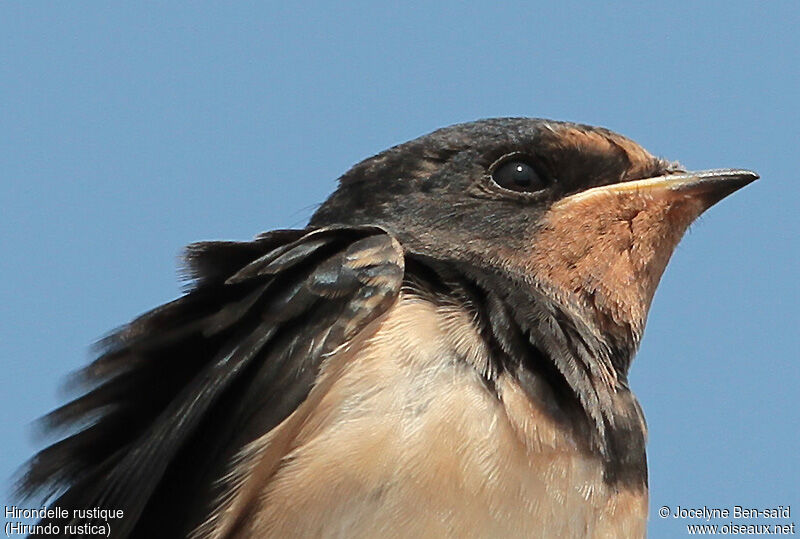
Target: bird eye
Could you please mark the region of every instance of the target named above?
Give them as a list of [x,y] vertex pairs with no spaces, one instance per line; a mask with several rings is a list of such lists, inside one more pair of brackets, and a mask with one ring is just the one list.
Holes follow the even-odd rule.
[[546,187],[546,183],[531,164],[519,158],[513,158],[499,164],[493,171],[491,176],[494,182],[501,187],[510,190],[522,192],[531,192],[540,190]]

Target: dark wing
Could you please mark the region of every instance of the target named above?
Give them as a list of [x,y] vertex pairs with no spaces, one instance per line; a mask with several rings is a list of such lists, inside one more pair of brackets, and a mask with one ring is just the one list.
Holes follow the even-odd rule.
[[[366,227],[273,232],[248,243],[212,242],[189,247],[190,274],[196,279],[194,288],[183,297],[143,315],[102,342],[101,356],[78,374],[88,388],[86,393],[42,418],[48,429],[80,429],[37,454],[28,464],[18,488],[23,498],[38,495],[53,500],[51,505],[70,510],[100,508],[124,511],[124,520],[111,522],[114,537],[184,535],[200,519],[214,495],[212,486],[226,460],[242,446],[280,423],[308,396],[323,356],[344,344],[395,302],[404,276],[404,257],[398,242],[381,229]],[[96,518],[84,518],[75,523],[105,522]]]

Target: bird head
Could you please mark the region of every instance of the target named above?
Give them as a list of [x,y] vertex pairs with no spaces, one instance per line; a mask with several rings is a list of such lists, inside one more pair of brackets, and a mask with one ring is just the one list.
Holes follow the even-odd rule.
[[710,206],[758,177],[753,171],[729,169],[687,172],[679,164],[655,157],[632,140],[602,128],[539,119],[505,118],[455,125],[392,148],[362,162],[342,176],[338,190],[317,210],[310,225],[380,225],[399,239],[408,252],[475,267],[506,276],[522,289],[534,290],[551,298],[603,339],[615,358],[613,367],[624,377],[641,338],[653,295],[670,256],[689,225]]

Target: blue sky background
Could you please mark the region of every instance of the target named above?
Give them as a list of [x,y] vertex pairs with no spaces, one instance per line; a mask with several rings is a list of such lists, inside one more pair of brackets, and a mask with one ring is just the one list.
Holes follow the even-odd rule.
[[537,116],[602,125],[628,135],[654,152],[694,168],[749,167],[763,178],[712,209],[687,234],[663,277],[631,379],[650,426],[651,537],[683,537],[685,521],[657,517],[658,506],[792,506],[792,521],[800,521],[800,410],[798,361],[799,187],[800,8],[796,2],[672,2],[658,9],[641,3],[536,2],[484,3],[446,2],[378,6],[374,3],[222,2],[50,3],[5,1],[0,8],[0,353],[2,363],[0,478],[6,486],[12,473],[41,443],[31,437],[30,422],[63,400],[57,390],[65,374],[86,362],[88,346],[110,329],[180,293],[175,263],[183,245],[202,239],[246,239],[271,228],[302,226],[348,166],[385,148],[449,124],[491,116]]

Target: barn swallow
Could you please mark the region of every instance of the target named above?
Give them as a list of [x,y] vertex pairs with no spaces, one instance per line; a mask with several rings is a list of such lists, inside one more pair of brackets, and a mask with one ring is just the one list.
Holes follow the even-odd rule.
[[[200,539],[265,537],[644,537],[647,515],[646,429],[643,414],[628,384],[628,372],[642,335],[654,291],[673,251],[689,225],[711,205],[759,177],[748,170],[685,171],[680,165],[655,157],[629,139],[602,128],[538,119],[504,118],[451,126],[387,150],[352,167],[303,230],[273,230],[247,242],[203,242],[188,247],[186,258],[192,285],[184,297],[144,314],[103,341],[97,359],[79,373],[85,392],[43,418],[46,427],[73,430],[32,458],[20,483],[21,495],[49,497],[54,507],[80,511],[58,523],[64,536],[78,535],[72,526],[110,524],[113,537],[190,537]],[[105,521],[96,509],[121,511],[124,517]]]

